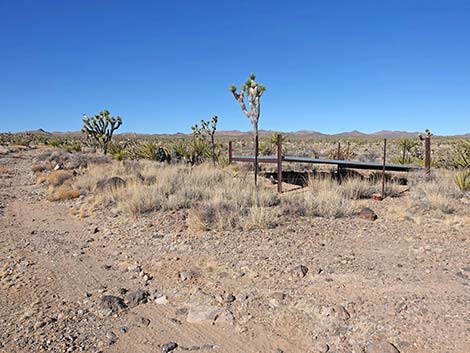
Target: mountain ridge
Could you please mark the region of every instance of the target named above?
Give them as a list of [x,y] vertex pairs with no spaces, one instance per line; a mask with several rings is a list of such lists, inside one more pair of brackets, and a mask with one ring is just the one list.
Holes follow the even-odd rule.
[[[300,130],[290,132],[278,132],[293,137],[302,138],[326,138],[330,137],[335,138],[399,138],[407,137],[409,138],[416,137],[421,133],[408,131],[392,130],[382,130],[370,133],[366,133],[356,130],[341,132],[340,133],[328,134],[313,130]],[[148,134],[132,132],[115,133],[115,136],[128,137],[128,138],[137,137],[182,137],[191,135],[191,133],[184,133],[180,132],[172,133],[150,133]],[[81,135],[81,131],[54,131],[50,132],[40,128],[39,129],[12,133],[15,134],[22,134],[27,133],[54,137],[77,136]],[[216,132],[216,136],[229,137],[241,137],[252,136],[252,131],[230,130],[220,130]],[[470,138],[470,132],[466,133],[453,135],[434,135],[437,137],[465,138]],[[259,137],[267,137],[279,131],[271,130],[259,129]]]

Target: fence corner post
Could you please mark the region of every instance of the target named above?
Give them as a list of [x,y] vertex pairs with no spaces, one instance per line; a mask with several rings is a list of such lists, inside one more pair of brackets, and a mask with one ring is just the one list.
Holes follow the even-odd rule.
[[282,193],[282,135],[278,133],[277,138],[277,163],[278,185],[277,189],[279,193]]
[[425,168],[426,172],[429,176],[430,173],[431,165],[431,139],[430,134],[427,134],[425,138]]
[[381,195],[382,199],[385,199],[385,178],[386,160],[386,155],[387,143],[387,139],[384,139],[383,155],[383,159],[382,178],[382,190]]

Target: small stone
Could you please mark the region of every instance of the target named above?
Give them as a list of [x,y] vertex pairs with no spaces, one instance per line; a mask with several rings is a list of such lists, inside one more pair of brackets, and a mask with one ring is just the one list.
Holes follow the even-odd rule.
[[223,307],[206,305],[200,305],[196,306],[190,307],[187,318],[187,321],[191,323],[204,322],[208,322],[212,323],[213,322],[226,311]]
[[150,320],[147,318],[143,317],[139,317],[137,320],[138,324],[142,325],[143,326],[149,326],[150,324]]
[[178,344],[174,342],[169,342],[164,344],[163,344],[161,348],[162,348],[162,353],[166,353],[170,352],[174,350],[178,347]]
[[299,277],[305,277],[308,272],[308,268],[304,265],[298,265],[300,266],[296,266],[293,270],[293,274]]
[[323,315],[327,317],[331,317],[339,319],[346,321],[350,318],[350,315],[346,309],[341,305],[335,305],[335,306],[323,308],[321,312],[322,314]]
[[124,326],[120,328],[120,332],[123,334],[127,333],[129,329],[127,328],[129,327]]
[[388,342],[375,342],[377,343],[372,343],[367,346],[366,351],[368,353],[400,353],[398,349],[392,344]]
[[99,228],[97,227],[94,228],[92,233],[95,234],[99,232]]
[[140,273],[142,270],[141,266],[136,264],[128,266],[127,270],[130,272],[136,272]]
[[180,309],[176,309],[175,314],[178,315],[186,315],[188,313],[188,309],[186,308],[178,308]]
[[227,297],[227,303],[231,303],[235,301],[236,299],[236,298],[233,294],[229,294]]
[[327,353],[329,350],[329,346],[326,344],[318,344],[316,347],[316,351],[319,353]]
[[199,272],[198,271],[194,269],[190,269],[190,270],[180,272],[179,276],[182,281],[190,280],[199,276]]
[[113,313],[117,312],[126,308],[126,304],[125,304],[123,299],[122,298],[111,295],[105,295],[100,298],[99,302],[99,306],[103,309],[107,310],[111,310]]
[[115,332],[109,331],[107,332],[106,333],[106,338],[108,339],[107,343],[108,345],[112,345],[117,342],[117,338],[116,334],[113,333]]
[[126,302],[130,308],[137,306],[137,305],[147,303],[147,299],[149,295],[148,291],[142,290],[136,290],[138,291],[129,292],[126,296]]
[[361,209],[357,215],[360,218],[372,221],[375,221],[378,217],[376,213],[371,209],[367,207],[365,207]]
[[270,296],[269,303],[272,307],[277,307],[283,304],[286,298],[286,296],[284,293],[280,292],[275,292]]
[[159,297],[154,300],[155,304],[164,305],[168,303],[168,300],[166,295],[164,295]]

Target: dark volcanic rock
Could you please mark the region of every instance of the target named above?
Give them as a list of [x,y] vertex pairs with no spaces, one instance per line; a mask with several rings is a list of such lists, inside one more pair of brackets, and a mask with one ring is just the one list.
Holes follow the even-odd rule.
[[378,217],[376,213],[371,209],[367,207],[365,207],[361,209],[357,215],[360,218],[372,221],[375,221]]
[[101,309],[110,310],[114,313],[124,309],[126,308],[126,304],[125,304],[123,299],[122,298],[111,295],[105,295],[100,298],[100,299],[98,304]]
[[147,303],[147,299],[149,295],[149,292],[144,290],[136,290],[138,291],[133,291],[128,293],[126,296],[126,303],[127,303],[129,307],[134,307],[140,304]]

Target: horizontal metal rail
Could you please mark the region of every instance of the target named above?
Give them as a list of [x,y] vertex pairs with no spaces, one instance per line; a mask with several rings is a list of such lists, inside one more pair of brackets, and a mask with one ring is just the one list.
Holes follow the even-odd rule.
[[[383,164],[381,163],[364,162],[356,161],[334,160],[328,159],[321,159],[305,157],[289,156],[282,156],[282,162],[310,163],[315,164],[320,164],[337,165],[338,167],[354,169],[381,170],[383,169]],[[389,171],[402,171],[421,170],[422,167],[411,165],[389,164],[385,164],[385,169]],[[259,156],[257,160],[261,163],[277,163],[277,156]],[[232,161],[249,162],[254,162],[254,156],[232,156]]]

